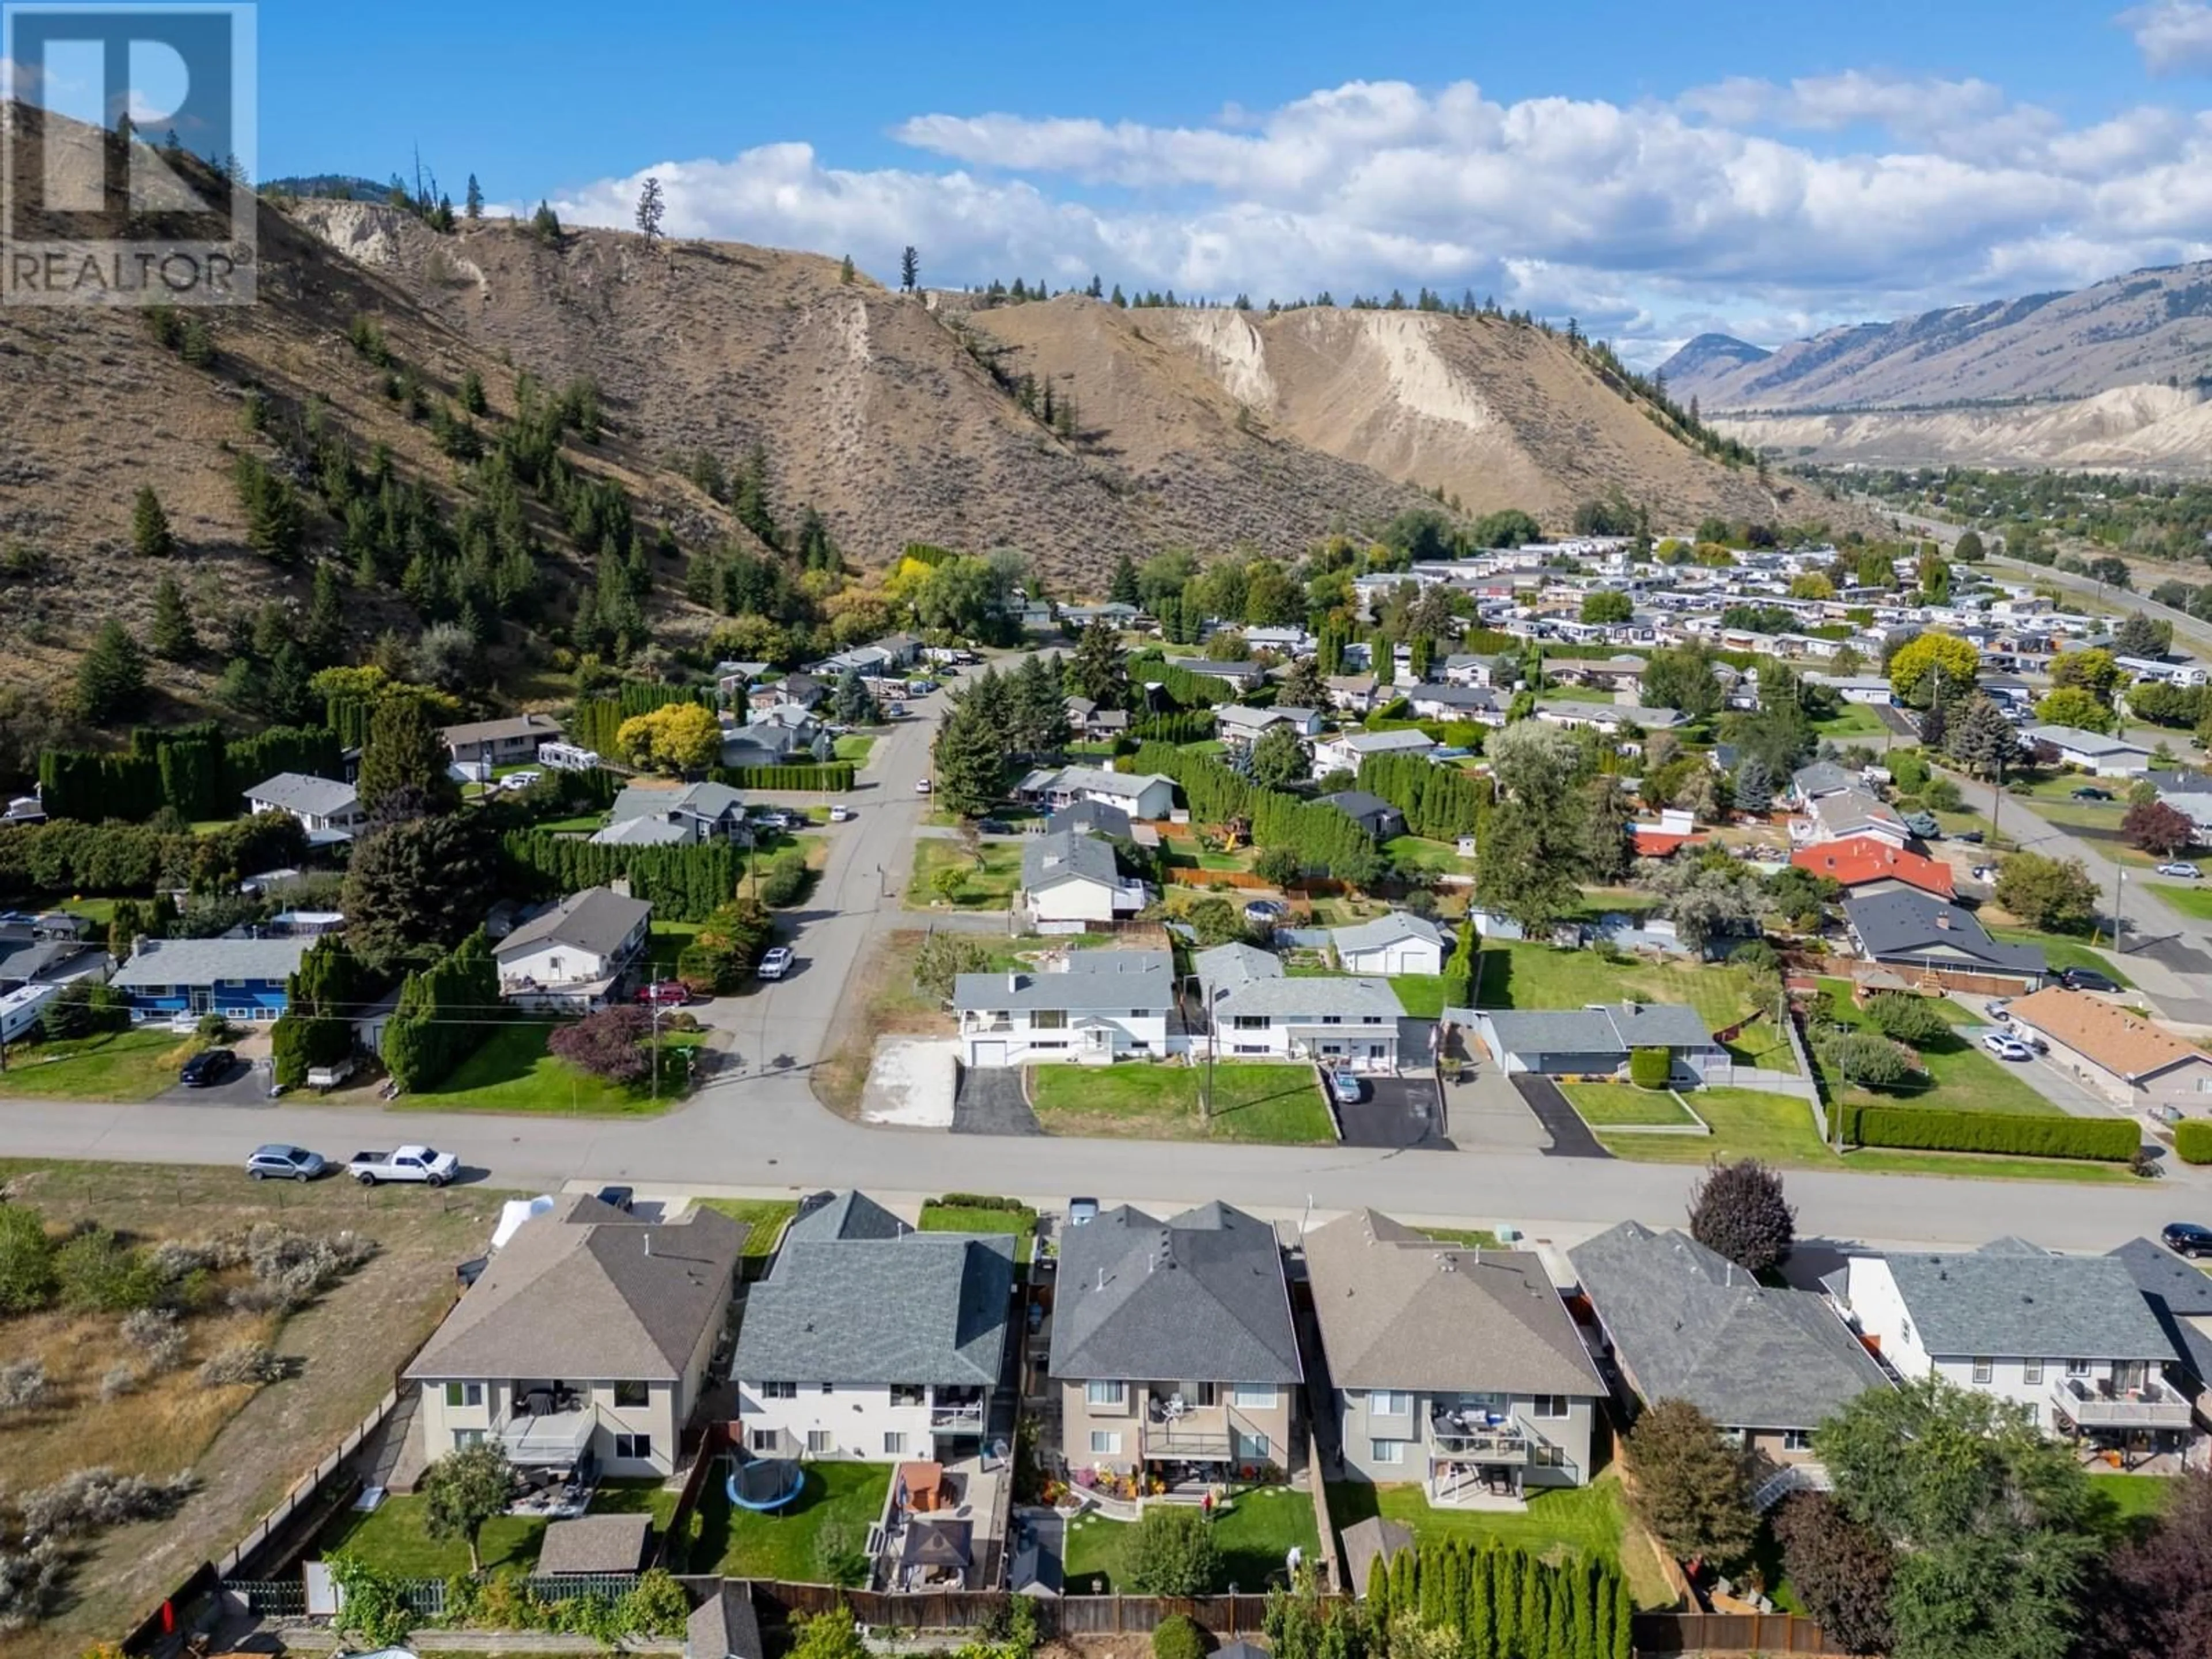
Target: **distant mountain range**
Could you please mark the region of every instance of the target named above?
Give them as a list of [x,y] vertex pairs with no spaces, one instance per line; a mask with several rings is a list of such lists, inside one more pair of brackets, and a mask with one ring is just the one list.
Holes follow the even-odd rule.
[[364,202],[386,202],[391,185],[358,176],[335,174],[295,176],[269,180],[260,187],[264,194],[291,196],[307,198]]
[[1704,413],[1926,409],[1960,404],[2081,399],[2125,386],[2160,386],[2193,392],[2212,387],[2212,262],[2135,271],[2077,291],[2039,294],[1832,329],[1771,351],[1723,334],[1699,335],[1662,366],[1667,383],[1676,399],[1698,398]]

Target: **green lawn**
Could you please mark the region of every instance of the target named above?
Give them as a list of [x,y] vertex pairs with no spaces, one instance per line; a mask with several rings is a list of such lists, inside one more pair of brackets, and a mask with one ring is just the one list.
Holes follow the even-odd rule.
[[[1927,1074],[1892,1090],[1831,1085],[1836,1097],[1847,1104],[1927,1106],[1954,1110],[2048,1116],[2061,1109],[2028,1085],[2015,1070],[1982,1050],[1976,1039],[1957,1028],[1978,1024],[1961,1006],[1942,998],[1934,1005],[1954,1029],[1947,1037],[1918,1048]],[[1818,984],[1828,994],[1833,1018],[1847,1026],[1871,1030],[1862,1011],[1852,1004],[1848,981],[1824,978]]]
[[1033,1255],[1037,1217],[1035,1211],[1025,1206],[1019,1209],[960,1206],[933,1200],[926,1202],[920,1213],[920,1231],[976,1234],[1009,1233],[1014,1236],[1015,1261],[1026,1264]]
[[[1241,1493],[1226,1509],[1217,1510],[1212,1524],[1221,1558],[1220,1575],[1212,1589],[1220,1593],[1233,1585],[1242,1592],[1256,1593],[1285,1574],[1287,1552],[1296,1545],[1308,1561],[1317,1558],[1318,1534],[1311,1495],[1284,1486],[1269,1486]],[[1069,1525],[1066,1546],[1065,1586],[1070,1595],[1114,1591],[1135,1526],[1088,1514]]]
[[877,740],[873,735],[850,733],[834,739],[834,757],[836,760],[849,762],[858,767],[865,764]]
[[647,951],[651,969],[651,977],[656,981],[674,978],[678,959],[683,950],[691,943],[700,930],[702,924],[694,922],[664,921],[656,920],[649,925]]
[[745,1224],[748,1230],[742,1253],[744,1257],[765,1258],[773,1252],[786,1225],[796,1213],[796,1202],[784,1200],[746,1200],[714,1198],[697,1200],[698,1207],[714,1209]]
[[1845,702],[1833,718],[1814,722],[1812,730],[1821,738],[1846,738],[1863,735],[1878,735],[1888,730],[1870,706]]
[[1693,1126],[1694,1120],[1669,1091],[1645,1090],[1628,1084],[1563,1084],[1560,1089],[1584,1121],[1595,1127],[1612,1126]]
[[951,901],[954,907],[1000,909],[1007,908],[1019,883],[1022,847],[1018,842],[978,842],[973,854],[961,841],[935,837],[915,841],[912,878],[905,896],[906,908],[926,910],[935,907],[945,900],[936,884],[939,872],[956,869],[963,874],[963,883]]
[[183,1060],[201,1045],[193,1038],[162,1029],[128,1030],[52,1043],[15,1042],[8,1045],[5,1073],[0,1073],[0,1097],[133,1102],[148,1101],[176,1085]]
[[1432,1227],[1423,1227],[1416,1230],[1427,1237],[1442,1243],[1455,1245],[1468,1249],[1495,1249],[1506,1248],[1494,1232],[1488,1230]]
[[1443,1006],[1443,982],[1440,976],[1425,975],[1389,975],[1389,981],[1408,1017],[1431,1019],[1440,1017]]
[[690,1555],[695,1570],[713,1575],[799,1582],[827,1582],[829,1559],[842,1552],[864,1550],[869,1528],[880,1519],[893,1471],[889,1464],[817,1461],[805,1465],[801,1497],[780,1511],[763,1512],[738,1509],[728,1503],[723,1468],[707,1479],[700,1504],[697,1535]]
[[1210,1122],[1200,1120],[1200,1099],[1206,1066],[1134,1062],[1109,1066],[1044,1066],[1035,1070],[1033,1108],[1047,1132],[1071,1135],[1325,1145],[1334,1137],[1311,1066],[1287,1064],[1217,1063],[1213,1067],[1213,1111]]
[[2149,889],[2158,898],[2179,914],[2201,921],[2212,921],[2212,884],[2177,881],[2162,881],[2150,884]]
[[2167,1476],[2115,1474],[2093,1475],[2088,1490],[2100,1499],[2108,1528],[2115,1533],[2139,1534],[2147,1530],[2150,1522],[2163,1512],[2171,1501],[2178,1482]]
[[2008,942],[2039,945],[2044,949],[2048,967],[2054,971],[2068,968],[2087,968],[2103,972],[2124,987],[2132,988],[2133,981],[2109,953],[2078,938],[2010,927],[1990,928],[1992,937]]
[[392,1109],[565,1114],[592,1115],[644,1115],[665,1110],[684,1092],[686,1074],[676,1054],[702,1041],[704,1033],[667,1033],[662,1040],[665,1057],[658,1101],[647,1081],[628,1085],[604,1080],[548,1054],[546,1044],[554,1024],[532,1020],[511,1020],[493,1028],[481,1047],[434,1089],[402,1094],[388,1104]]
[[1529,1494],[1524,1512],[1503,1512],[1431,1507],[1418,1484],[1374,1485],[1358,1481],[1330,1482],[1328,1489],[1332,1520],[1340,1530],[1377,1514],[1410,1527],[1419,1541],[1461,1537],[1478,1544],[1486,1539],[1525,1548],[1558,1563],[1572,1552],[1621,1565],[1640,1607],[1668,1607],[1674,1601],[1653,1547],[1638,1532],[1632,1535],[1618,1480],[1607,1475],[1584,1487],[1541,1491]]
[[587,814],[578,816],[541,821],[533,827],[555,834],[591,834],[605,826],[604,814]]
[[[441,1579],[470,1571],[470,1559],[465,1541],[432,1538],[427,1531],[427,1499],[412,1494],[387,1496],[374,1512],[344,1511],[319,1539],[317,1547],[324,1556],[343,1550],[398,1577]],[[487,1571],[506,1567],[526,1571],[537,1562],[546,1522],[543,1518],[501,1516],[487,1522],[478,1540],[482,1562]]]
[[[1558,950],[1547,945],[1522,942],[1485,942],[1478,966],[1477,1006],[1487,1009],[1571,1009],[1626,1000],[1691,1006],[1711,1030],[1726,1029],[1750,1011],[1743,969],[1681,961],[1608,960],[1592,950]],[[1741,1064],[1794,1073],[1795,1064],[1785,1035],[1767,1020],[1749,1026],[1729,1049]]]
[[1382,850],[1393,865],[1401,869],[1461,874],[1472,873],[1474,860],[1461,857],[1455,844],[1407,835],[1382,842]]

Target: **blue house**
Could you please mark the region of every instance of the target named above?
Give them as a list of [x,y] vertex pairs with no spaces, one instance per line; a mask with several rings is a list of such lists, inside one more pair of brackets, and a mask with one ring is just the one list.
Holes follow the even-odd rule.
[[303,937],[278,939],[142,939],[110,982],[130,994],[134,1019],[159,1019],[175,1014],[217,1012],[237,1021],[270,1022],[286,1011],[289,979],[313,941]]

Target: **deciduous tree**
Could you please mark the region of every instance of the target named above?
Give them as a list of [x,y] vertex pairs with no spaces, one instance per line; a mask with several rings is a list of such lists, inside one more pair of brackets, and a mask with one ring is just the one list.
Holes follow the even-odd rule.
[[651,1030],[651,1018],[646,1011],[634,1006],[617,1006],[596,1012],[574,1023],[556,1027],[546,1040],[549,1053],[611,1083],[629,1083],[644,1078],[650,1068],[650,1054],[645,1044]]
[[2131,844],[2145,851],[2170,858],[2186,850],[2197,839],[2197,825],[2188,815],[2155,799],[2130,806],[2122,820],[2122,831]]
[[2078,686],[2058,687],[2045,695],[2036,705],[2037,718],[2045,724],[2099,732],[2110,732],[2116,719],[2112,707],[2096,694]]
[[1997,903],[2031,928],[2056,933],[2086,933],[2094,921],[2097,892],[2081,861],[2024,851],[2010,855],[2000,868],[1993,891]]
[[1940,682],[1947,696],[1956,695],[1976,683],[1980,655],[1971,642],[1947,633],[1929,632],[1915,636],[1893,653],[1887,670],[1893,693],[1905,704],[1925,708],[1934,699]]
[[665,773],[682,773],[701,770],[714,764],[720,758],[722,740],[720,724],[713,711],[700,703],[672,703],[623,721],[617,732],[617,744],[634,763]]
[[1782,1174],[1753,1158],[1727,1163],[1716,1158],[1692,1191],[1689,1209],[1691,1235],[1699,1243],[1755,1274],[1778,1266],[1794,1246],[1795,1209],[1785,1200]]
[[1747,1470],[1742,1454],[1724,1443],[1715,1424],[1694,1405],[1679,1399],[1663,1399],[1650,1405],[1627,1436],[1626,1450],[1635,1477],[1633,1500],[1638,1516],[1676,1557],[1733,1561],[1747,1552],[1757,1533]]
[[1271,726],[1251,747],[1249,757],[1250,775],[1255,781],[1273,788],[1280,788],[1311,775],[1311,750],[1295,729],[1285,723]]
[[504,1512],[514,1494],[514,1474],[501,1447],[492,1441],[484,1441],[450,1451],[433,1462],[421,1476],[419,1488],[423,1499],[425,1529],[434,1538],[464,1540],[469,1551],[472,1572],[482,1572],[479,1541],[483,1524]]
[[1127,1591],[1146,1595],[1194,1596],[1217,1590],[1223,1562],[1210,1515],[1194,1506],[1155,1504],[1146,1507],[1127,1543],[1123,1576]]
[[1798,1597],[1836,1650],[1854,1656],[1885,1653],[1893,1638],[1887,1603],[1896,1562],[1893,1551],[1880,1533],[1854,1522],[1826,1494],[1801,1492],[1786,1498],[1772,1513],[1771,1525],[1783,1552],[1784,1570]]

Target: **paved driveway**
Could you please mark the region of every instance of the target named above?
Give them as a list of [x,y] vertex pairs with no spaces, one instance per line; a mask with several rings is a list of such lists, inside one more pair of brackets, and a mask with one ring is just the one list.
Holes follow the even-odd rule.
[[219,1084],[191,1089],[179,1083],[156,1097],[156,1103],[203,1107],[276,1107],[279,1103],[267,1096],[270,1080],[265,1062],[240,1058]]
[[1553,1080],[1523,1073],[1513,1075],[1512,1083],[1551,1137],[1552,1144],[1546,1151],[1547,1157],[1607,1159],[1613,1157],[1600,1143]]
[[954,1133],[1036,1136],[1043,1133],[1025,1097],[1020,1069],[1013,1067],[962,1067],[958,1068],[958,1079],[952,1108],[951,1130]]
[[1362,1097],[1357,1103],[1335,1103],[1345,1145],[1360,1147],[1450,1151],[1455,1147],[1443,1134],[1441,1092],[1432,1074],[1406,1077],[1379,1077],[1363,1079]]

